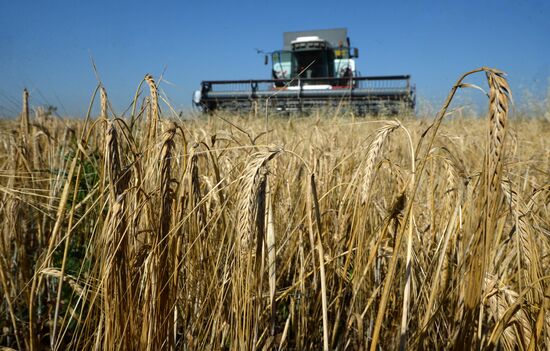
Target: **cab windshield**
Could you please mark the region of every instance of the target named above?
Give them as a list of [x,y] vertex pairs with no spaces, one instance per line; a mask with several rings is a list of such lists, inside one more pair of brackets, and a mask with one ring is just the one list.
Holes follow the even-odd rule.
[[294,53],[297,63],[296,71],[292,73],[295,75],[301,74],[302,77],[307,78],[322,78],[331,76],[328,53],[328,50],[309,50],[305,51],[299,51]]
[[272,75],[274,79],[291,79],[296,65],[295,60],[291,51],[277,51],[272,53]]

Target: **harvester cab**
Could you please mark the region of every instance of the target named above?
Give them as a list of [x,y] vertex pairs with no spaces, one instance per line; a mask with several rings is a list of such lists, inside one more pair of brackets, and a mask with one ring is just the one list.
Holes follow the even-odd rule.
[[244,112],[258,108],[259,104],[280,111],[309,111],[313,109],[334,106],[351,108],[356,114],[381,113],[395,114],[406,110],[413,111],[415,104],[415,88],[410,83],[410,75],[392,76],[361,77],[356,68],[356,60],[359,55],[358,48],[351,47],[346,28],[296,32],[286,32],[283,36],[283,49],[271,53],[272,79],[262,80],[207,81],[201,82],[201,90],[195,92],[193,101],[204,113],[220,109]]
[[[316,35],[314,36],[298,36],[284,46],[290,46],[288,49],[276,51],[271,54],[272,62],[272,75],[273,79],[295,79],[301,77],[306,79],[317,78],[335,78],[348,79],[356,75],[354,58],[358,57],[358,48],[350,48],[348,38],[338,40],[337,46],[333,47],[332,43]],[[331,79],[323,83],[332,86],[336,86],[343,81]],[[321,82],[315,82],[313,85],[322,85]],[[349,82],[344,80],[346,87]],[[296,35],[301,34],[298,31]]]

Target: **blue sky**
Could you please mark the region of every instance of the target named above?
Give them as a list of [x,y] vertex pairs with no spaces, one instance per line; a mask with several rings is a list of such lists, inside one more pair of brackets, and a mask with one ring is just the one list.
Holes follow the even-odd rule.
[[137,86],[147,72],[157,77],[164,73],[164,81],[161,86],[177,110],[190,107],[192,93],[204,79],[255,79],[269,78],[270,70],[253,48],[271,51],[281,48],[283,31],[347,27],[352,44],[360,49],[358,67],[363,75],[411,74],[421,100],[427,100],[438,106],[459,75],[468,70],[483,66],[497,67],[507,72],[515,96],[519,97],[527,90],[541,97],[545,96],[550,76],[550,2],[545,0],[455,1],[286,1],[105,1],[101,0],[87,1],[17,1],[1,0],[0,8],[0,116],[14,114],[19,110],[21,91],[25,86],[30,90],[32,105],[54,104],[61,115],[83,116],[97,82],[90,61],[92,56],[115,110],[122,112],[130,102]]

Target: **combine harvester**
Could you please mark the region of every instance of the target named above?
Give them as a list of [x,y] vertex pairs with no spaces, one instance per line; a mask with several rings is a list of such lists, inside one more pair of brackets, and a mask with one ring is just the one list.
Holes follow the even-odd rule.
[[[415,104],[415,88],[410,81],[410,75],[382,76],[361,76],[357,70],[355,59],[359,57],[358,49],[351,47],[346,28],[283,33],[284,50],[270,53],[272,65],[272,79],[258,80],[208,81],[201,82],[201,89],[194,92],[193,103],[204,112],[212,112],[218,110],[245,112],[269,107],[278,111],[295,112],[305,112],[320,108],[333,107],[347,108],[358,115],[373,114],[397,114],[403,112],[414,112]],[[266,54],[265,64],[269,64],[269,58]]]

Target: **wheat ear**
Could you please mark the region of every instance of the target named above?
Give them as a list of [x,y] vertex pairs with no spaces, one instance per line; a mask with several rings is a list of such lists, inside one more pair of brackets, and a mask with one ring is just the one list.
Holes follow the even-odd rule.
[[508,83],[504,77],[504,73],[495,69],[488,68],[485,70],[490,89],[489,96],[489,108],[488,121],[489,125],[488,132],[489,143],[488,148],[488,173],[487,171],[489,190],[493,193],[498,192],[500,187],[500,178],[502,170],[502,163],[504,143],[505,141],[509,103],[512,96]]
[[23,95],[22,112],[20,122],[20,130],[23,143],[26,147],[26,142],[28,141],[29,137],[29,124],[30,126],[29,117],[29,93],[26,87],[23,91]]
[[[239,201],[239,226],[241,250],[247,250],[251,248],[253,242],[257,239],[262,240],[263,232],[265,221],[265,198],[267,170],[266,164],[278,154],[281,149],[261,151],[253,155],[244,172],[242,187],[241,197]],[[261,242],[257,242],[258,247]]]
[[151,119],[148,133],[150,145],[152,145],[152,143],[156,137],[157,132],[157,128],[159,117],[158,92],[157,86],[151,74],[147,74],[144,79],[148,85],[150,90],[150,97],[151,97],[150,101],[151,107]]
[[100,104],[101,108],[100,117],[101,118],[106,120],[108,117],[108,100],[106,90],[102,85],[100,88]]
[[373,140],[369,146],[367,151],[366,162],[364,170],[364,175],[362,183],[362,203],[367,203],[370,192],[370,184],[374,176],[374,170],[379,156],[381,152],[383,146],[389,134],[399,127],[399,123],[395,122],[390,122],[385,125],[376,131],[376,134]]

